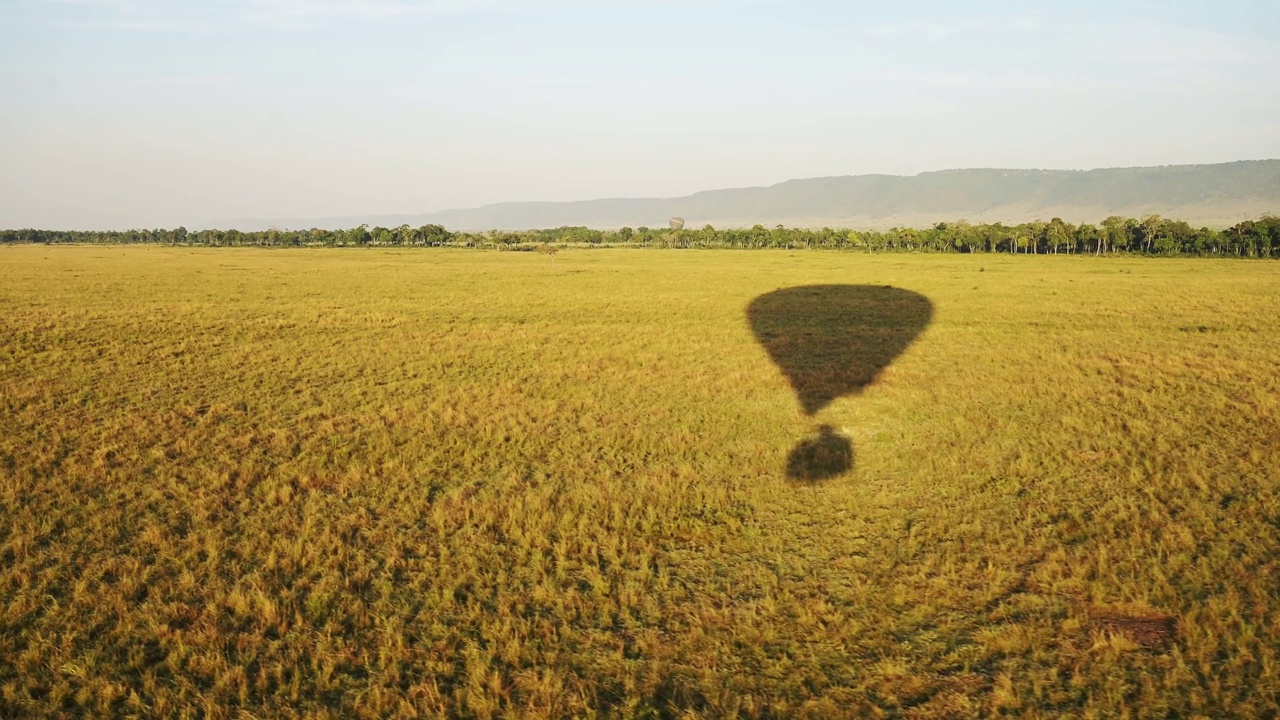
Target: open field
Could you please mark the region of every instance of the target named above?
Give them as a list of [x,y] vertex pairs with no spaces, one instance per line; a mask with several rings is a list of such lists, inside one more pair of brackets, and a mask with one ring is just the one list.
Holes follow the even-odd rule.
[[[1280,264],[1261,261],[784,252],[607,250],[522,253],[440,250],[286,250],[12,246],[0,254],[0,716],[378,717],[395,715],[692,717],[1275,716],[1280,706]],[[806,366],[805,342],[823,342],[808,318],[861,303],[875,322],[852,333],[855,374],[831,365],[843,350],[827,346],[821,367]],[[799,451],[833,444],[836,469],[813,481],[793,466]]]

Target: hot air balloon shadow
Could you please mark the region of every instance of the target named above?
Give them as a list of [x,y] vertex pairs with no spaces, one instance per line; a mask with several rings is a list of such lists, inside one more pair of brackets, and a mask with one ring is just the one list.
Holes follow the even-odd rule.
[[[747,316],[755,336],[788,379],[805,414],[813,417],[839,397],[859,394],[921,334],[933,316],[932,302],[916,292],[884,286],[858,285],[815,285],[781,289],[758,297],[747,307]],[[817,481],[836,476],[853,468],[854,453],[851,441],[827,425],[820,425],[812,437],[804,439],[790,452],[786,467],[787,476],[795,480]]]

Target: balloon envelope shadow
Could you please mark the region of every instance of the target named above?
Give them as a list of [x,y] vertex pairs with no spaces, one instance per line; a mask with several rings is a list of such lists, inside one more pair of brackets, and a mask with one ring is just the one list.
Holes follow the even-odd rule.
[[[747,307],[747,316],[755,336],[790,382],[805,413],[812,417],[837,398],[860,393],[867,386],[918,337],[933,317],[933,304],[925,297],[915,292],[884,286],[858,285],[815,285],[781,289],[758,297]],[[788,458],[787,473],[792,479],[818,480],[836,476],[854,466],[852,443],[828,426],[821,426],[816,437],[801,441]]]

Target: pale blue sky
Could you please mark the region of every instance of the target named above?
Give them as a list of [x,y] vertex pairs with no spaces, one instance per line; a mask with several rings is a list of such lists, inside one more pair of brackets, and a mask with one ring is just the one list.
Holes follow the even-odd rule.
[[876,172],[902,174],[958,167],[1081,168],[1211,162],[1280,157],[1280,2],[1256,0],[1205,2],[852,2],[568,0],[228,0],[0,0],[0,227],[107,228],[204,225],[219,218],[295,218],[426,211],[510,200],[563,200],[623,196],[668,196],[721,187],[768,184],[792,178]]

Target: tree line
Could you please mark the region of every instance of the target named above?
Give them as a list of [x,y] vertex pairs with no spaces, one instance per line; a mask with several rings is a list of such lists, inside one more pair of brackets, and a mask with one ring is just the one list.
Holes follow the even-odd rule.
[[1225,229],[1195,228],[1186,222],[1152,215],[1141,218],[1110,217],[1100,223],[1071,224],[1058,218],[1012,225],[997,223],[941,222],[927,228],[893,228],[887,231],[774,227],[677,229],[638,227],[607,230],[573,227],[519,231],[452,232],[437,224],[391,228],[362,226],[343,230],[270,230],[251,232],[232,230],[159,230],[97,231],[0,230],[0,243],[168,244],[189,246],[326,247],[378,246],[461,247],[518,250],[530,250],[545,246],[699,248],[821,248],[873,252],[934,252],[1044,254],[1130,254],[1246,257],[1263,258],[1280,257],[1280,217],[1267,214],[1256,220],[1246,220]]
[[431,224],[415,228],[405,225],[392,229],[362,225],[356,228],[337,230],[318,229],[298,230],[272,229],[252,232],[212,229],[189,231],[182,227],[174,229],[139,229],[120,231],[56,231],[29,229],[0,230],[0,243],[155,244],[218,247],[337,247],[377,245],[436,246],[446,244],[455,236],[439,225]]

